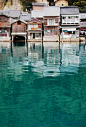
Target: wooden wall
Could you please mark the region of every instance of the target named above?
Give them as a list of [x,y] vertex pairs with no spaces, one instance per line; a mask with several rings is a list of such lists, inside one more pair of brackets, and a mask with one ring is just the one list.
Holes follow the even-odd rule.
[[2,15],[0,17],[0,27],[9,27],[9,17]]
[[26,24],[22,22],[21,23],[20,25],[18,22],[16,22],[12,24],[12,32],[26,32]]

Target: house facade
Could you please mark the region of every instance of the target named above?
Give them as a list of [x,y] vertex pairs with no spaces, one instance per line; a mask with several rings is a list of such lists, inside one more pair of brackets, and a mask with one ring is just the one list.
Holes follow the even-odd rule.
[[42,39],[42,22],[36,19],[34,19],[30,21],[27,23],[27,28],[28,38],[29,40],[34,39]]
[[80,36],[85,36],[86,34],[86,13],[80,13]]
[[10,26],[11,28],[9,20],[9,16],[6,15],[2,13],[1,15],[0,13],[0,38],[2,39],[6,38],[5,39],[9,40],[10,38]]
[[44,40],[50,37],[51,38],[52,36],[53,41],[56,40],[58,40],[59,29],[60,17],[60,8],[57,6],[45,6],[44,9],[43,23],[44,25]]
[[65,39],[74,39],[72,38],[76,39],[79,38],[79,26],[80,28],[79,24],[80,26],[79,17],[79,11],[78,7],[74,6],[76,7],[66,6],[68,7],[62,7],[60,8],[61,18],[60,30],[61,34],[61,38],[63,39],[67,38]]
[[12,42],[13,41],[17,40],[15,41],[20,40],[18,41],[24,40],[22,41],[26,40],[27,34],[26,29],[27,31],[27,23],[26,22],[21,20],[16,20],[18,21],[14,21],[11,25],[12,29],[11,34],[12,38]]

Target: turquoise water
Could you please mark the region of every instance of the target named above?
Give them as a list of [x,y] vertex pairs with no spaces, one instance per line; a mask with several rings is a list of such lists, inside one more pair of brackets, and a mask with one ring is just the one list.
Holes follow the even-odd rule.
[[23,46],[14,46],[14,44],[11,48],[10,44],[6,43],[0,43],[0,127],[86,127],[86,81],[85,83],[86,77],[86,49],[85,45],[79,45],[79,43],[64,43],[59,45],[56,41],[56,43],[44,43],[43,48],[41,44],[42,43],[34,43]]

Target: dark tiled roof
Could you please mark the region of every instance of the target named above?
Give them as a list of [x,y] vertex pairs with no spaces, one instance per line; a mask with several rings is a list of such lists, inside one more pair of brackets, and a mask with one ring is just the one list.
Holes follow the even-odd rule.
[[80,13],[80,19],[86,19],[86,13]]
[[20,15],[20,10],[10,10],[9,12],[9,16],[14,18],[18,18]]
[[20,19],[26,21],[30,21],[31,19],[31,13],[25,12],[24,12],[20,14]]
[[61,15],[79,15],[79,10],[77,6],[64,6],[66,7],[61,7],[60,10]]
[[80,22],[80,27],[86,27],[86,22]]
[[32,5],[39,6],[45,6],[47,4],[43,3],[32,3]]

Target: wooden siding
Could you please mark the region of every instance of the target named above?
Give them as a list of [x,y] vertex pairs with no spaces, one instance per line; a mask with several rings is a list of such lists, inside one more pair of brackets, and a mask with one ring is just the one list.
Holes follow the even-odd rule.
[[8,28],[0,28],[0,37],[8,37],[6,36],[10,37],[10,29]]
[[26,24],[22,22],[20,23],[22,24],[18,24],[18,22],[16,22],[12,24],[12,32],[26,32]]
[[[59,26],[59,17],[48,17],[50,16],[46,17],[43,18],[44,26]],[[53,24],[47,24],[47,20],[49,20],[50,22],[50,20],[54,21],[55,19],[55,23]]]
[[54,17],[48,16],[43,18],[44,24],[44,36],[51,36],[58,35],[59,31],[59,17]]
[[33,10],[43,10],[44,8],[44,6],[33,6]]
[[9,21],[9,17],[5,16],[0,16],[0,27],[10,27]]

